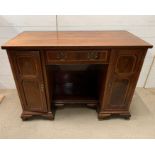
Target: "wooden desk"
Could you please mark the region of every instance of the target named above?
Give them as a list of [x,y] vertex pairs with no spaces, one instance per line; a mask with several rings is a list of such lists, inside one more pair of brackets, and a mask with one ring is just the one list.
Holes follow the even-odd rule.
[[84,105],[97,108],[98,118],[101,119],[114,115],[129,118],[130,116],[129,108],[145,56],[148,48],[152,48],[152,45],[146,42],[126,31],[99,31],[97,32],[24,32],[19,35],[2,46],[2,49],[6,49],[10,62],[23,110],[21,117],[24,120],[35,115],[40,115],[50,119],[54,119],[55,110],[57,106],[62,106],[67,104],[72,105]]

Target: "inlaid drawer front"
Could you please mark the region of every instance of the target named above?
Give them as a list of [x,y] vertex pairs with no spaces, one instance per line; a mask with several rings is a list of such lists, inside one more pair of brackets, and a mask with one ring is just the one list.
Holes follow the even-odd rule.
[[110,54],[108,50],[82,50],[76,51],[78,50],[74,51],[61,50],[59,51],[48,50],[46,51],[46,55],[47,63],[50,64],[57,63],[74,62],[92,62],[96,63],[100,62],[101,63],[107,63],[108,61],[109,54]]
[[48,62],[53,61],[64,60],[66,57],[66,52],[62,51],[46,51],[46,54]]

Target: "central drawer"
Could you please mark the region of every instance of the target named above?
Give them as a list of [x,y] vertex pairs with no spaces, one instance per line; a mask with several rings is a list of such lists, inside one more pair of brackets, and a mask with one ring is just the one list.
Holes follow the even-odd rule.
[[109,57],[109,50],[80,50],[76,51],[68,50],[46,50],[46,60],[47,64],[53,64],[60,63],[58,64],[73,63],[104,63],[108,63]]

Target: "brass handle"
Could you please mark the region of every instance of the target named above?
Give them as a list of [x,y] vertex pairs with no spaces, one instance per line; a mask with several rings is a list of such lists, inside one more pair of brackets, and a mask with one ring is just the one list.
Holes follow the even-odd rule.
[[65,55],[64,52],[60,51],[62,52],[58,52],[57,57],[57,59],[64,59]]
[[98,53],[96,52],[89,52],[88,55],[88,59],[97,59],[98,57]]

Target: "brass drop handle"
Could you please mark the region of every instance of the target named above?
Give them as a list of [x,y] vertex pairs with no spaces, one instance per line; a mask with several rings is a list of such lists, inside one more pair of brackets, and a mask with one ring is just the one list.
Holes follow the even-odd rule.
[[97,59],[98,57],[98,53],[96,52],[88,52],[88,59]]
[[63,51],[59,51],[61,52],[58,52],[57,57],[57,59],[64,59],[65,55]]

